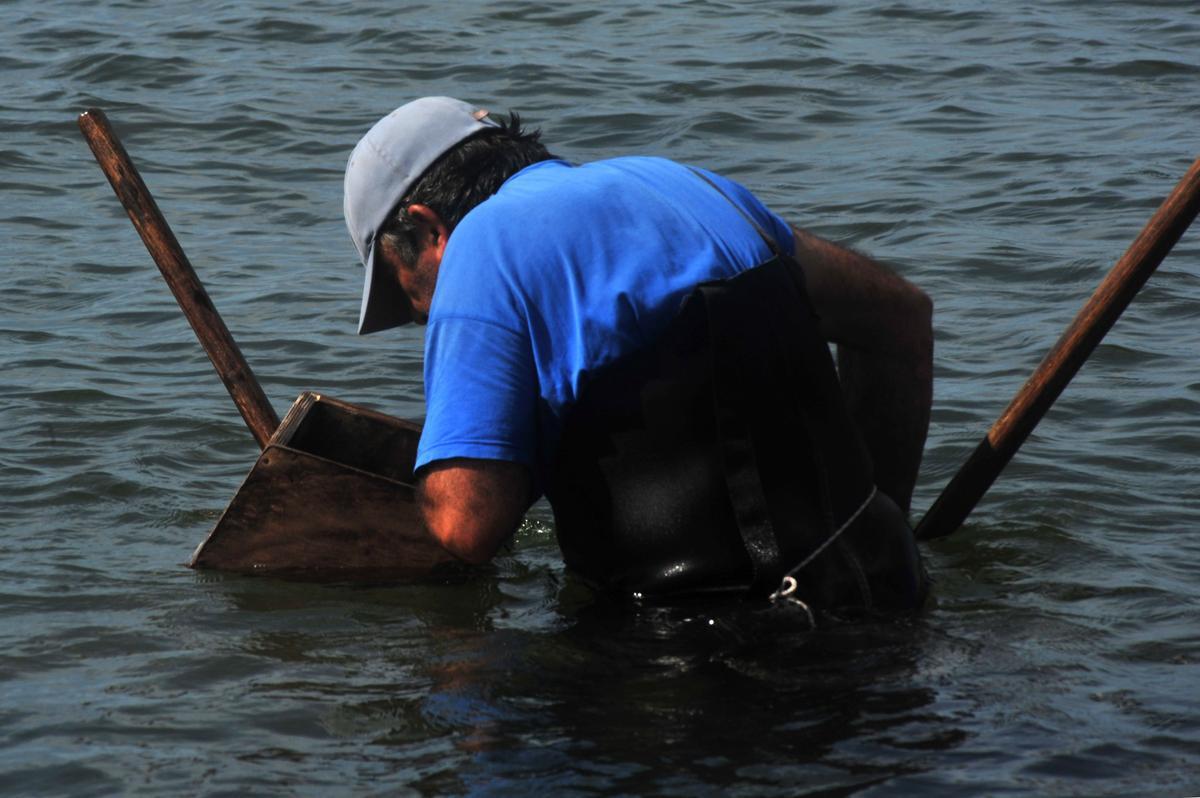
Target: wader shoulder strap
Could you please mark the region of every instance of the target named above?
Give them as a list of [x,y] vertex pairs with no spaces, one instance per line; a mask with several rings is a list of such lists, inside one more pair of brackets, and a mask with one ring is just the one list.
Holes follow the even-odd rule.
[[[726,474],[726,480],[738,528],[753,568],[752,593],[769,589],[784,569],[779,542],[768,513],[768,503],[757,462],[752,433],[746,420],[748,408],[740,407],[736,397],[743,392],[736,389],[738,364],[745,355],[733,344],[741,337],[734,327],[736,315],[726,311],[722,284],[705,284],[697,288],[705,303],[711,338],[715,379],[714,392],[719,444]],[[782,254],[774,239],[709,177],[694,167],[688,168],[716,191],[758,234],[776,259]]]
[[725,480],[737,527],[752,565],[751,593],[772,589],[784,569],[779,542],[768,512],[768,502],[761,479],[752,432],[747,421],[749,409],[740,400],[747,395],[739,369],[746,355],[745,347],[739,346],[744,331],[736,329],[738,314],[728,306],[735,304],[724,284],[701,284],[697,290],[704,303],[710,334],[717,441],[725,473]]
[[[695,168],[691,170],[727,201],[758,234],[775,257],[734,279],[699,285],[710,329],[714,372],[714,395],[720,452],[725,465],[726,481],[739,532],[753,565],[753,591],[771,587],[797,555],[821,550],[859,492],[873,489],[868,456],[856,459],[849,446],[852,426],[840,401],[840,392],[831,357],[816,328],[816,317],[809,304],[799,263],[780,249],[775,240],[713,180]],[[772,518],[771,508],[780,506],[780,491],[790,492],[769,475],[788,472],[757,421],[760,416],[780,418],[780,393],[794,393],[791,401],[784,400],[810,443],[807,477],[816,500],[808,508],[807,534],[799,534],[792,518]],[[796,355],[780,358],[763,351],[764,342],[793,347]]]
[[[747,355],[734,344],[742,337],[735,327],[737,316],[726,308],[724,284],[701,284],[698,289],[705,302],[711,338],[714,370],[714,394],[719,444],[725,468],[727,485],[738,528],[753,568],[751,593],[770,589],[784,569],[779,541],[768,512],[768,503],[756,457],[752,432],[746,420],[748,408],[739,406],[737,398],[745,392],[738,389],[738,364]],[[724,198],[760,236],[776,259],[782,252],[774,239],[709,177],[694,167],[688,168]]]
[[769,248],[773,256],[778,257],[782,254],[780,249],[774,238],[767,234],[762,227],[735,202],[713,181],[701,171],[693,167],[688,167],[691,171],[710,186],[731,205],[758,234]]

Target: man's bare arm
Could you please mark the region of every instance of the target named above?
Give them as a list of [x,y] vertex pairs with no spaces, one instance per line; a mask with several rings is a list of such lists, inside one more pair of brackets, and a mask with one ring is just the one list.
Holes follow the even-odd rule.
[[514,533],[530,504],[531,483],[528,468],[516,463],[481,459],[458,458],[435,462],[424,470],[418,482],[418,502],[427,530],[451,553],[468,562],[477,564],[489,561],[505,541]]
[[876,484],[905,511],[909,509],[926,438],[932,394],[932,301],[919,288],[870,258],[793,227],[797,258],[804,268],[808,291],[821,321],[822,336],[837,346],[839,375],[850,411],[874,459]]

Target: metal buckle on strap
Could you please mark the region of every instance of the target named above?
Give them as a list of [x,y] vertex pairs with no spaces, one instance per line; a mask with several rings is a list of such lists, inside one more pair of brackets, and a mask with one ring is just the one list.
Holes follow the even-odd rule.
[[803,609],[813,627],[816,627],[815,618],[809,606],[794,595],[798,587],[798,583],[794,575],[815,559],[847,529],[853,524],[866,509],[874,499],[878,491],[877,486],[872,485],[872,489],[866,498],[842,525],[836,530],[816,549],[797,565],[785,574],[781,581],[780,587],[768,597],[771,603],[782,601],[798,606]]
[[797,579],[789,575],[783,578],[780,588],[770,595],[768,600],[772,603],[783,602],[800,608],[805,614],[813,630],[817,626],[813,612],[805,602],[793,595],[798,587]]

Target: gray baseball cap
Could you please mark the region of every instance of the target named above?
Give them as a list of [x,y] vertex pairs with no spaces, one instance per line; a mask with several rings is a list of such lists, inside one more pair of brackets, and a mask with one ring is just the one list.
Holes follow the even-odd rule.
[[424,97],[401,106],[375,124],[358,143],[348,160],[344,181],[344,215],[349,232],[365,269],[365,281],[357,334],[365,334],[408,323],[412,320],[411,305],[392,276],[376,272],[375,262],[376,238],[389,213],[434,162],[455,145],[481,130],[499,125],[487,118],[486,110],[449,97]]

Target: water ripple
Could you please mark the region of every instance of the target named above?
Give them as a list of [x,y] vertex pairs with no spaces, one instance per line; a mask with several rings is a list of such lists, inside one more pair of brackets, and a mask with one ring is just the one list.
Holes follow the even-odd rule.
[[133,0],[0,2],[0,65],[11,78],[0,107],[0,240],[5,241],[0,468],[6,555],[0,567],[0,781],[32,794],[372,791],[705,794],[725,790],[982,794],[1179,794],[1200,765],[1200,708],[1183,687],[1200,655],[1196,635],[1200,379],[1196,378],[1200,250],[1188,233],[957,535],[926,548],[938,584],[931,612],[908,624],[861,624],[814,636],[776,613],[739,607],[627,608],[600,603],[559,564],[550,510],[543,503],[494,567],[432,584],[328,587],[189,572],[181,564],[219,517],[259,452],[78,135],[73,116],[93,104],[106,109],[278,411],[310,388],[413,419],[422,416],[421,330],[354,337],[361,272],[340,220],[341,171],[352,143],[382,113],[414,95],[446,92],[524,115],[560,154],[579,161],[636,150],[715,167],[748,184],[791,221],[878,255],[934,296],[937,352],[934,418],[915,505],[927,507],[1194,157],[1200,21],[1192,1],[1031,4],[675,2],[420,4],[198,0],[172,9]]

